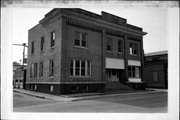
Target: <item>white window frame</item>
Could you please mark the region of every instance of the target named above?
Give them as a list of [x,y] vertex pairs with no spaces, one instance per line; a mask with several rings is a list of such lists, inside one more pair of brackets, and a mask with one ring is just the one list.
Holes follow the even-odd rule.
[[50,85],[49,90],[51,92],[55,91],[54,90],[54,86],[52,85]]
[[[113,48],[113,41],[111,37],[108,37],[107,40],[107,45],[106,43],[107,50],[108,52],[112,52],[113,50],[112,46]],[[110,50],[108,50],[108,46],[110,46]],[[110,44],[108,44],[108,42],[110,39]]]
[[[50,43],[50,47],[53,48],[55,45],[56,34],[55,31],[53,31],[51,32],[51,36],[50,41],[51,39]],[[53,46],[52,44],[53,42]]]
[[[88,48],[88,33],[80,32],[79,31],[75,31],[75,37],[74,42],[74,46],[84,48]],[[79,42],[80,45],[76,45],[75,42],[76,37],[76,33],[79,33],[80,37],[79,35],[79,40],[80,44]],[[86,46],[82,46],[82,40],[83,42],[82,37],[83,34],[87,35],[86,36],[85,42],[86,40]]]
[[[139,47],[138,43],[136,43],[130,42],[129,47],[129,54],[131,55],[135,55],[136,57],[139,53],[139,50],[138,52],[139,48],[138,47]],[[135,54],[134,52],[136,49],[137,53]],[[132,48],[131,46],[132,43]],[[137,49],[136,48],[137,45]]]
[[[54,61],[55,60],[51,59],[49,61],[49,76],[50,78],[54,76]],[[52,63],[53,61],[53,65],[52,67]],[[53,72],[52,73],[52,71],[53,71]]]
[[[81,77],[90,77],[91,76],[91,61],[85,60],[78,60],[80,61],[79,66],[80,64],[79,69],[79,75],[76,75],[76,66],[75,65],[77,60],[73,59],[73,74],[72,76],[70,72],[70,76]],[[81,62],[84,61],[85,61],[85,75],[81,75],[81,69],[82,71],[81,66]],[[89,67],[90,72],[89,73],[90,75],[88,75],[88,66],[88,62],[90,62],[90,69]],[[71,64],[71,60],[70,59],[70,64]],[[71,65],[70,66],[70,71],[71,69]]]
[[[40,51],[44,51],[44,49],[45,37],[43,36],[41,37],[40,46]],[[43,43],[42,41],[43,38]]]
[[[119,39],[118,40],[118,53],[123,53],[124,51],[124,50],[123,47],[124,49],[123,45],[123,41]],[[121,42],[121,45],[119,47],[119,42]],[[121,51],[119,51],[119,48],[121,48]]]
[[44,68],[43,62],[40,62],[39,65],[39,77],[42,78],[43,76],[43,66]]
[[[131,78],[141,78],[140,69],[140,67],[138,66],[133,66],[128,66],[128,77]],[[134,67],[135,71],[132,70]],[[130,73],[130,77],[129,75],[129,71]],[[133,73],[134,71],[134,75],[133,77]],[[130,67],[130,72],[129,69],[129,67]],[[138,71],[137,69],[138,67]]]

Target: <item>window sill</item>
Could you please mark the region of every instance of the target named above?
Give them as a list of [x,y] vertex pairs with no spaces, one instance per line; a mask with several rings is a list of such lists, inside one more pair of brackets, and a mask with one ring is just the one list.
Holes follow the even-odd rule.
[[118,54],[123,54],[123,52],[118,52]]
[[69,78],[90,78],[92,76],[69,76]]
[[107,51],[105,52],[113,54],[113,52],[111,51]]
[[133,54],[129,54],[132,56],[137,56],[139,55]]
[[56,46],[52,46],[51,48],[50,46],[50,49],[54,49],[55,47]]
[[49,79],[55,78],[54,77],[54,76],[50,76]]
[[78,46],[74,46],[74,48],[85,49],[89,49],[86,47]]

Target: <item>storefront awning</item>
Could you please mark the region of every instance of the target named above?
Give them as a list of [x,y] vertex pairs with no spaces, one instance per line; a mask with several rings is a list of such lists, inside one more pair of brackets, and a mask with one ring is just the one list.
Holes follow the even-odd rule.
[[124,60],[123,59],[111,58],[106,58],[106,68],[113,69],[124,69]]

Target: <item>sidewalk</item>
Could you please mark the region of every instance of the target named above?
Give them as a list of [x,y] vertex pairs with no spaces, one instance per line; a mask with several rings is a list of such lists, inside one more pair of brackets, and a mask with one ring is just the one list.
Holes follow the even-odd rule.
[[122,95],[127,95],[138,94],[142,94],[149,93],[160,92],[158,91],[146,91],[148,90],[144,91],[133,91],[121,92],[120,94],[120,92],[100,93],[80,93],[76,94],[62,95],[55,95],[44,93],[43,93],[32,91],[21,89],[13,89],[14,92],[16,92],[32,96],[40,98],[52,100],[62,102],[70,102],[74,101],[87,100],[102,97],[100,98],[105,97],[110,97]]

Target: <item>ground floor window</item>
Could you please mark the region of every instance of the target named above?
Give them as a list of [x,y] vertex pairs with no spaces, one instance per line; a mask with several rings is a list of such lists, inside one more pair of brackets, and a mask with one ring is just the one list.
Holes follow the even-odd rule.
[[70,63],[70,75],[73,76],[91,76],[91,62],[87,60],[71,60]]
[[49,60],[49,77],[53,77],[54,71],[54,60],[50,59],[52,60]]
[[53,92],[54,88],[54,86],[52,85],[49,86],[49,91],[52,92]]
[[140,78],[140,67],[136,66],[128,66],[128,74],[129,78]]

